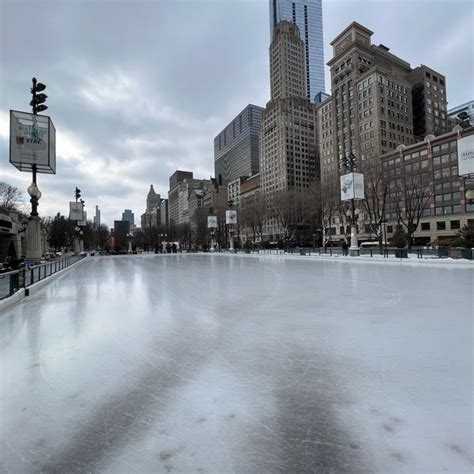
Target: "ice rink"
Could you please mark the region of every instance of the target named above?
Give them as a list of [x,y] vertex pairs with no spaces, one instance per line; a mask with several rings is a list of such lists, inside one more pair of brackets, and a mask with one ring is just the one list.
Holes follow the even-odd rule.
[[79,472],[286,473],[471,473],[474,468],[473,439],[473,266],[346,261],[329,259],[211,255],[152,255],[148,256],[96,257],[87,259],[14,308],[0,314],[1,424],[0,472],[34,472],[63,473]]

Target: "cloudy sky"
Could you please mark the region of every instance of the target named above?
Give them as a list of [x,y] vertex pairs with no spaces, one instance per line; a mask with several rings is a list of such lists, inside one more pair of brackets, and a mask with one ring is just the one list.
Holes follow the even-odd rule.
[[[213,138],[248,102],[264,106],[269,98],[269,78],[268,53],[269,39],[268,0],[76,0],[44,1],[0,0],[0,178],[25,190],[31,179],[30,173],[21,173],[8,163],[9,109],[28,110],[30,81],[33,76],[47,84],[48,106],[57,131],[57,175],[39,175],[38,184],[43,193],[39,210],[42,216],[66,213],[76,185],[81,188],[90,218],[96,203],[102,210],[102,220],[110,226],[123,210],[130,207],[139,221],[150,184],[162,195],[167,195],[169,176],[177,169],[194,171],[195,177],[209,178],[213,173]],[[473,0],[403,1],[323,0],[325,63],[331,58],[329,42],[352,21],[356,20],[374,31],[373,42],[386,44],[393,53],[408,61],[414,67],[423,63],[446,75],[449,106],[454,106],[474,98]],[[330,81],[326,67],[326,85]]]

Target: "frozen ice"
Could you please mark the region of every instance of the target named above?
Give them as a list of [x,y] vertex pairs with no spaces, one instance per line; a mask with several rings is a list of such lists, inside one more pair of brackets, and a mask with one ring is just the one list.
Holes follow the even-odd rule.
[[474,465],[473,442],[473,266],[369,262],[352,260],[187,254],[89,258],[0,316],[0,472],[155,472],[260,473],[291,472],[343,473],[401,473],[472,472]]

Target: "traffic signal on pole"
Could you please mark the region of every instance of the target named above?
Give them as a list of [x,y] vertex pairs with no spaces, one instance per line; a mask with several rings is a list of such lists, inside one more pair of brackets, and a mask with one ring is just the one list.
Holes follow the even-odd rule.
[[75,190],[75,197],[77,201],[81,196],[81,191],[80,189],[76,187]]
[[33,109],[33,114],[47,110],[48,108],[45,104],[48,95],[39,92],[46,90],[46,85],[42,83],[37,82],[36,78],[33,78],[32,81],[33,85],[31,89],[32,97],[33,95],[30,105]]

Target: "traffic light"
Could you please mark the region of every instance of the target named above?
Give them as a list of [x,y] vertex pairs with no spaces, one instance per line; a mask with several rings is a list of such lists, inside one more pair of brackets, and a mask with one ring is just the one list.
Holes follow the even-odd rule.
[[81,196],[81,191],[80,189],[76,187],[75,190],[75,196],[76,202]]
[[31,89],[32,97],[33,95],[30,105],[33,109],[33,115],[46,110],[49,108],[43,103],[46,102],[47,95],[39,92],[46,90],[46,85],[41,83],[37,82],[36,78],[33,78],[32,81],[33,85]]

